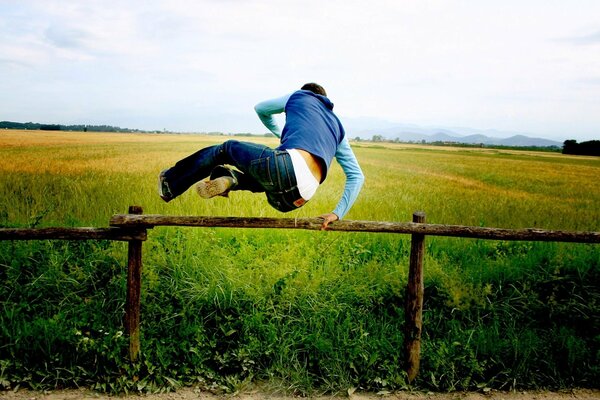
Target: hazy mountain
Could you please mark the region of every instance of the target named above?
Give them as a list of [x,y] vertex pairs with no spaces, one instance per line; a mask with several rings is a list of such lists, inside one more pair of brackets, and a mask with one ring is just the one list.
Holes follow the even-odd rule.
[[402,142],[449,142],[471,144],[498,145],[507,146],[537,146],[541,147],[554,146],[561,147],[563,143],[556,141],[540,138],[535,138],[519,132],[492,130],[480,130],[471,128],[453,127],[449,128],[441,127],[425,127],[409,124],[400,124],[374,118],[343,118],[344,124],[347,133],[350,138],[372,139],[376,134],[388,140],[398,140]]

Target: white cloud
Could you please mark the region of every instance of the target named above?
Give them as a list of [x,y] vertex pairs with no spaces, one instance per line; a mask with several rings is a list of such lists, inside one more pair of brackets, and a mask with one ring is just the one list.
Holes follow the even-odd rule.
[[[599,137],[600,117],[598,112],[600,56],[596,50],[600,2],[577,0],[567,3],[549,3],[543,0],[495,2],[431,1],[331,1],[309,0],[284,2],[272,0],[224,1],[73,1],[41,0],[0,4],[0,100],[2,119],[79,122],[84,118],[131,127],[197,130],[226,130],[248,124],[248,130],[264,131],[253,114],[252,106],[260,100],[293,90],[306,81],[318,81],[328,89],[339,115],[353,117],[367,116],[430,125],[456,125],[524,131],[554,137],[567,129],[584,137]],[[17,90],[21,93],[19,102],[9,94]]]

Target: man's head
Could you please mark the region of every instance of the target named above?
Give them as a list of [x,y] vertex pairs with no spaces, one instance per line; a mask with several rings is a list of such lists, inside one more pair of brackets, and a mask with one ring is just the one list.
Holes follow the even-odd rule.
[[327,96],[325,89],[320,85],[315,83],[305,83],[301,88],[301,90],[308,90],[316,94]]

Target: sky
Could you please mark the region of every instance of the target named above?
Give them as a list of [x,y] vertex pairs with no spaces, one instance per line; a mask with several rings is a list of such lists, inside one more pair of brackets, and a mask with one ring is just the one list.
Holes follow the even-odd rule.
[[65,124],[115,125],[126,128],[188,132],[267,132],[253,112],[255,103],[292,92],[307,82],[317,82],[324,86],[344,125],[368,121],[376,128],[390,122],[428,127],[458,127],[519,133],[555,140],[600,140],[600,1],[592,0],[388,0],[204,0],[192,1],[0,0],[0,120]]

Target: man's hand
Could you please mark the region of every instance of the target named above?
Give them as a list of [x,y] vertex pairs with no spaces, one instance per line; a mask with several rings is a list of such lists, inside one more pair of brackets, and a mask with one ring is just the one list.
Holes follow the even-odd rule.
[[329,224],[332,222],[339,220],[339,218],[336,214],[332,213],[327,213],[329,214],[323,214],[318,217],[324,220],[322,226],[321,225],[321,230],[326,230]]

